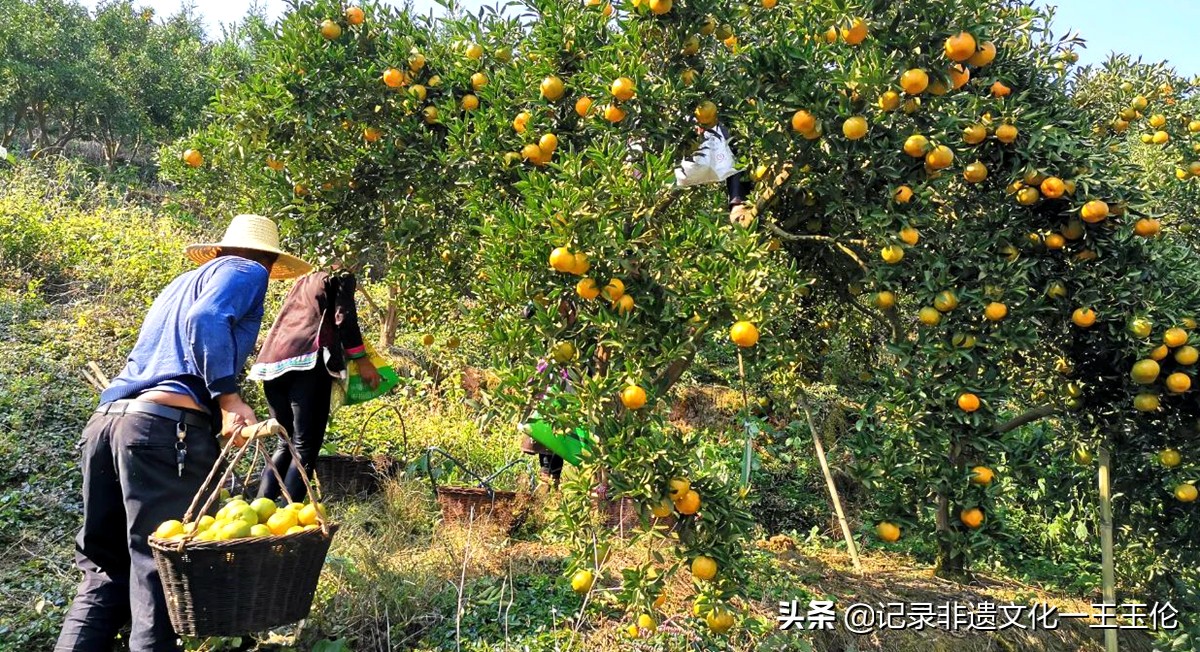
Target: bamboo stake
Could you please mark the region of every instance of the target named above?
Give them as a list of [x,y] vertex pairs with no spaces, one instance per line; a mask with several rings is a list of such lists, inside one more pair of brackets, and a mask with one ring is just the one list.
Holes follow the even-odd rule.
[[[1114,539],[1111,497],[1111,456],[1107,444],[1102,444],[1099,450],[1099,467],[1098,474],[1100,505],[1100,526],[1102,557],[1102,601],[1109,605],[1116,605],[1114,555]],[[1109,627],[1105,631],[1105,652],[1118,652],[1117,629]]]
[[738,357],[739,371],[743,401],[743,426],[745,430],[745,441],[743,454],[741,483],[744,487],[749,485],[752,456],[752,449],[754,433],[749,418],[748,395],[746,385],[746,376],[742,352],[739,348],[737,353]]
[[835,511],[854,569],[861,574],[862,569],[854,539],[843,510],[839,494],[831,474],[823,445],[813,419],[804,391],[801,389],[798,396],[798,402],[806,417],[813,440],[817,455],[831,500],[834,506]]

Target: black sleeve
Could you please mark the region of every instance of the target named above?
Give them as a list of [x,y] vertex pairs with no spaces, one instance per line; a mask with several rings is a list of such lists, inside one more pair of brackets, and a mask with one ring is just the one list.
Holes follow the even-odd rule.
[[337,276],[337,289],[334,299],[334,323],[338,331],[339,338],[348,359],[358,359],[366,356],[362,333],[360,329],[355,301],[356,279],[352,274],[343,274]]

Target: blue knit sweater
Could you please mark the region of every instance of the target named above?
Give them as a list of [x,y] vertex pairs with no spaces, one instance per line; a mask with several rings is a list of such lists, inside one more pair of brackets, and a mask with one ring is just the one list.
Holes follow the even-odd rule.
[[144,319],[137,341],[124,368],[101,395],[101,404],[134,396],[151,389],[166,389],[188,394],[199,403],[210,407],[218,395],[238,392],[236,378],[254,347],[263,317],[263,306],[269,273],[260,263],[234,256],[222,256],[176,278],[160,293]]

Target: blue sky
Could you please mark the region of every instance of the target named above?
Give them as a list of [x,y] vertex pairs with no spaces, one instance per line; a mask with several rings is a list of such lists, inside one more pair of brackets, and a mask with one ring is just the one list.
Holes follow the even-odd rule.
[[[1154,0],[1140,4],[1131,0],[1039,0],[1040,3],[1058,6],[1058,12],[1054,23],[1056,36],[1077,29],[1088,42],[1088,48],[1080,53],[1082,63],[1099,63],[1113,50],[1142,56],[1146,61],[1168,60],[1183,75],[1200,75],[1200,49],[1191,41],[1200,23],[1200,0]],[[203,0],[193,3],[204,17],[211,35],[219,33],[219,24],[237,21],[245,12],[248,6],[246,0]],[[175,13],[185,0],[135,0],[135,4],[152,6],[159,15]],[[252,0],[265,9],[269,16],[277,16],[285,7],[284,0]],[[429,11],[441,13],[442,9],[432,0],[412,0],[413,6],[422,13]],[[456,0],[465,8],[477,8],[491,0]],[[86,6],[94,7],[99,0],[82,0]],[[807,0],[781,0],[785,2],[798,2]]]

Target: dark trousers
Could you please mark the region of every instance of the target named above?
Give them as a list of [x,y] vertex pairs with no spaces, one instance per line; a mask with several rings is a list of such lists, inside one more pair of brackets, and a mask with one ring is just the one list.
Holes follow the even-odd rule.
[[182,477],[178,472],[176,454],[179,426],[175,421],[152,415],[131,413],[123,415],[94,415],[84,429],[82,458],[84,522],[76,540],[76,562],[84,575],[55,647],[56,652],[95,652],[111,650],[118,630],[131,622],[130,652],[176,651],[180,648],[169,618],[164,593],[147,539],[163,520],[181,519],[219,455],[219,445],[211,429],[185,428],[186,457]]
[[[310,475],[323,443],[330,411],[330,395],[333,379],[323,365],[318,363],[314,369],[288,372],[278,378],[264,382],[263,386],[271,417],[285,427],[292,442],[300,456],[299,462]],[[302,501],[306,495],[305,487],[295,460],[285,444],[280,440],[270,462],[283,478],[287,493],[296,501]],[[279,483],[274,474],[267,470],[262,475],[260,495],[275,500],[281,496]]]

